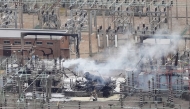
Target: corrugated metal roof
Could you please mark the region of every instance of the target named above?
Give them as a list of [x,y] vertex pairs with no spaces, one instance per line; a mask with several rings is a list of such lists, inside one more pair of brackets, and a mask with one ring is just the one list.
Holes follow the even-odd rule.
[[[0,29],[0,38],[19,38],[21,37],[21,33],[24,32],[40,33],[45,33],[43,32],[48,33],[67,33],[67,31],[65,30],[56,30],[42,29],[6,29],[2,28],[4,29]],[[37,35],[37,38],[50,39],[50,35]],[[59,39],[63,36],[53,36],[52,34],[52,39]],[[24,38],[35,38],[35,35],[29,35]]]

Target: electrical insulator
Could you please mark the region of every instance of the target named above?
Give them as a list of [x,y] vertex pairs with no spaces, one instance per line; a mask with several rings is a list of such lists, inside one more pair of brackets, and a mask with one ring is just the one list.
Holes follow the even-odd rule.
[[36,99],[36,85],[35,87],[36,83],[34,79],[33,86],[33,94],[32,92],[33,99]]
[[8,21],[7,22],[6,20],[5,25],[8,25]]
[[157,30],[157,27],[155,27],[155,30]]
[[173,0],[171,1],[171,5],[173,5]]
[[167,18],[165,18],[165,23],[167,23]]
[[163,108],[165,108],[165,103],[163,101]]
[[119,30],[119,27],[117,27],[117,30]]
[[157,6],[155,9],[155,13],[157,10]]
[[47,106],[48,104],[48,109],[50,109],[50,101],[49,98],[47,102],[48,102]]
[[23,81],[22,85],[22,89],[24,92],[25,88],[25,81]]
[[120,83],[120,92],[124,91],[123,90],[122,83]]
[[65,7],[65,4],[62,4],[62,7]]
[[153,3],[154,5],[156,1],[154,0]]
[[72,6],[70,6],[69,8],[71,11],[72,7]]
[[79,26],[83,27],[83,24],[82,24]]
[[98,34],[100,30],[98,28],[97,32],[98,30]]
[[108,29],[109,31],[111,28],[111,26],[109,26]]
[[56,72],[57,70],[57,59],[55,59],[55,68],[54,66]]
[[127,3],[127,0],[125,0],[125,3]]
[[65,24],[65,27],[67,27],[67,24]]
[[146,11],[149,11],[149,8],[147,6]]
[[148,30],[148,27],[146,27],[146,30]]
[[143,29],[145,26],[145,24],[143,24]]
[[154,89],[155,91],[154,82],[154,78],[152,78],[152,91],[154,96]]
[[166,6],[164,9],[164,13],[166,10]]
[[162,0],[162,4],[164,4],[164,0]]
[[[130,86],[130,78],[128,76],[127,81],[127,85]],[[130,87],[128,87],[128,91],[130,94]]]
[[134,89],[134,74],[132,72],[132,86]]
[[106,33],[108,33],[108,29],[106,29]]
[[126,11],[128,11],[128,7],[127,6]]
[[4,7],[7,8],[7,4],[5,4]]
[[7,99],[5,98],[4,105],[6,108],[7,104]]
[[101,31],[102,27],[102,26],[99,27]]
[[118,12],[120,9],[120,7],[118,7]]
[[143,98],[142,89],[140,89],[140,104],[139,104],[142,109],[143,106]]
[[141,27],[137,26],[137,30],[141,29],[139,28]]
[[8,57],[6,60],[6,68],[7,74],[9,74],[8,61]]
[[86,12],[84,15],[84,18],[87,14]]
[[54,9],[52,12],[52,15],[54,15]]
[[42,88],[42,92],[43,96],[42,95],[43,101],[43,103],[45,99],[44,88]]
[[81,109],[81,102],[79,100],[78,104],[78,108]]
[[11,55],[11,70],[12,68],[11,72],[13,69],[13,57]]
[[59,59],[59,72],[61,72],[61,62],[62,56],[60,56]]
[[118,0],[116,0],[116,3],[118,3]]
[[24,97],[26,106],[26,109],[28,109],[28,101],[26,97],[26,93],[24,93]]
[[37,36],[35,36],[35,41],[37,41]]

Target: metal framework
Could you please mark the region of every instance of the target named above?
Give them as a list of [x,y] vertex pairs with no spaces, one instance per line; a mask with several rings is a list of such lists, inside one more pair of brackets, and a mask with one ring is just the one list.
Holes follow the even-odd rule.
[[[189,20],[188,9],[189,5],[187,0],[183,4],[178,0],[58,0],[35,1],[30,0],[10,1],[1,1],[2,5],[0,9],[7,19],[2,19],[1,27],[6,28],[10,27],[13,22],[16,29],[18,25],[17,19],[18,15],[22,18],[23,12],[35,14],[37,13],[39,17],[39,22],[40,28],[44,28],[46,25],[47,30],[28,30],[20,29],[16,30],[10,29],[0,29],[4,31],[19,31],[19,36],[21,39],[22,66],[14,67],[15,63],[17,65],[18,59],[14,59],[17,57],[12,56],[5,59],[0,63],[1,67],[6,72],[3,76],[2,97],[0,104],[0,108],[10,108],[14,107],[29,109],[28,101],[30,103],[30,107],[35,108],[40,105],[42,109],[49,108],[70,108],[73,106],[80,109],[81,107],[88,108],[127,108],[129,103],[133,104],[133,108],[167,108],[181,108],[181,104],[176,102],[174,98],[181,100],[181,98],[186,99],[190,108],[189,91],[190,87],[189,74],[189,51],[186,46],[189,39]],[[23,54],[23,50],[30,50],[30,48],[25,47],[23,41],[27,35],[37,35],[60,36],[70,36],[76,50],[76,57],[80,58],[79,45],[83,32],[88,32],[89,40],[89,56],[92,56],[93,52],[91,42],[92,33],[95,33],[99,49],[117,49],[120,45],[119,41],[124,39],[120,37],[123,36],[127,41],[131,38],[138,38],[135,48],[136,54],[130,52],[133,56],[126,57],[124,60],[131,62],[134,59],[138,60],[137,64],[131,63],[138,70],[133,70],[122,72],[125,74],[123,80],[115,83],[119,90],[118,92],[112,90],[112,94],[119,94],[119,101],[106,101],[106,106],[102,107],[100,106],[102,102],[97,101],[87,106],[80,101],[73,104],[62,103],[58,102],[57,105],[50,102],[54,89],[58,89],[64,92],[68,82],[68,89],[76,95],[87,90],[78,91],[76,86],[81,87],[89,83],[83,80],[79,81],[74,79],[82,78],[81,74],[63,66],[64,60],[60,59],[48,60],[38,60],[37,57],[31,57],[31,59],[24,63]],[[149,52],[147,47],[152,45],[144,45],[143,41],[150,38],[159,39],[174,39],[176,35],[171,35],[173,28],[174,18],[178,19],[184,19],[186,25],[181,34],[177,35],[176,36],[185,41],[185,49],[181,50],[177,49],[174,53],[163,54],[164,51],[158,52],[159,58],[152,57],[148,55],[144,56],[142,52],[146,53]],[[69,19],[63,23],[65,24],[60,24],[60,19],[59,11],[55,12],[55,10],[60,8],[61,4],[65,10],[65,14]],[[7,94],[12,94],[13,91],[13,103],[8,104],[8,99]],[[179,16],[179,8],[184,7],[185,16]],[[26,95],[27,92],[32,92],[32,99],[30,102]],[[2,8],[7,4],[10,6],[19,6],[19,8]],[[164,34],[155,34],[165,26]],[[136,97],[140,99],[134,101],[130,100],[126,100],[131,97]],[[131,33],[130,38],[126,38],[126,33]],[[22,19],[19,19],[20,27],[22,29]],[[11,93],[7,92],[9,87],[11,88]],[[61,30],[53,30],[49,28],[55,28]],[[176,15],[173,15],[174,9],[175,8]],[[76,85],[76,81],[81,83]],[[24,86],[25,82],[29,86]],[[136,21],[140,19],[140,23]],[[88,67],[89,62],[85,67]],[[74,65],[74,70],[77,69]],[[36,96],[40,94],[43,96]]]

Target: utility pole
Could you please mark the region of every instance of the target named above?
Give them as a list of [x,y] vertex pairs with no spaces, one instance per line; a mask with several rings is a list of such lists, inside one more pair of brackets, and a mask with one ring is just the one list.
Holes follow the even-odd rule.
[[176,1],[176,16],[178,20],[178,5],[177,2],[178,4],[177,0]]
[[90,13],[91,15],[90,11],[92,10],[89,9],[87,10],[88,14],[88,28],[89,32],[88,30],[89,36],[89,56],[92,57],[92,51],[91,38],[91,25],[90,18],[91,20]]
[[19,5],[20,11],[19,9],[20,13],[20,28],[23,28],[23,11],[22,7],[23,9],[22,4],[23,6],[22,0],[19,0]]
[[188,8],[187,4],[188,2],[187,1],[189,0],[186,0],[186,24],[188,24]]
[[172,7],[170,7],[171,11],[170,15],[171,19],[170,18],[171,21],[171,25],[170,23],[171,27],[171,32],[172,30]]
[[105,23],[105,11],[102,11],[103,19],[103,48],[106,48],[107,45],[106,40],[106,36]]

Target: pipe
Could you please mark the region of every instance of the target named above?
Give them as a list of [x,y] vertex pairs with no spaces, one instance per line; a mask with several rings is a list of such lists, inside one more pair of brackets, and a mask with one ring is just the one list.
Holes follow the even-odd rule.
[[117,39],[118,39],[117,35],[115,35],[115,47],[118,47],[118,43]]
[[98,47],[100,47],[100,38],[99,34],[97,35],[98,41]]
[[107,41],[107,47],[109,47],[109,37],[110,36],[106,35]]

